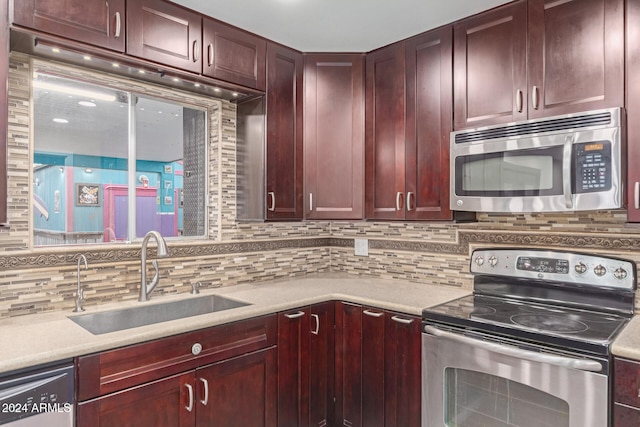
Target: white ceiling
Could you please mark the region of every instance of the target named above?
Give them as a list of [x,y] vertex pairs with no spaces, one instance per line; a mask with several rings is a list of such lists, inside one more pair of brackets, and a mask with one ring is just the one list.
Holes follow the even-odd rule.
[[303,52],[367,52],[420,33],[508,2],[509,0],[314,0],[171,0],[177,3]]

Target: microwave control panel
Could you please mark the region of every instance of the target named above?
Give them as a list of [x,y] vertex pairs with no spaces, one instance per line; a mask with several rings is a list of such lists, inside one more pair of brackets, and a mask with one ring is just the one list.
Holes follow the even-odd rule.
[[611,189],[612,166],[611,145],[611,141],[592,141],[594,142],[578,143],[573,145],[575,180],[575,193],[585,193],[606,191]]

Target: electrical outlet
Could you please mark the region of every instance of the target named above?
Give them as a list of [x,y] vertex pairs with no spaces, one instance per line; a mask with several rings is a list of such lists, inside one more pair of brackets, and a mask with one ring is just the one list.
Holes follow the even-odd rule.
[[358,256],[368,256],[368,239],[360,239],[356,238],[355,240],[354,238],[354,247],[355,255]]

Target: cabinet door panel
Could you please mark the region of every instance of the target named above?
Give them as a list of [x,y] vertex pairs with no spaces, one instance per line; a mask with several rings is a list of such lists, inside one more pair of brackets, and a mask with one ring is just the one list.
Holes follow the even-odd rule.
[[636,186],[640,186],[640,170],[637,166],[640,156],[640,25],[636,25],[640,20],[640,1],[627,1],[626,20],[626,96],[627,128],[627,200],[628,207],[627,211],[628,221],[633,222],[640,222],[640,187],[636,193]]
[[309,308],[308,308],[278,314],[278,426],[283,427],[307,426],[309,413],[309,341],[310,337],[309,328]]
[[[529,85],[530,94],[529,118],[533,118],[623,105],[624,83],[624,9],[623,0],[575,0],[560,2],[549,0],[530,0],[528,33],[529,43]],[[537,92],[537,105],[532,91],[535,85]]]
[[361,406],[362,398],[362,370],[361,366],[362,358],[362,306],[346,303],[337,303],[336,308],[336,416],[336,424],[340,426],[363,427]]
[[385,312],[379,309],[364,307],[362,318],[362,416],[363,426],[372,427],[384,427],[385,399]]
[[267,173],[267,219],[303,219],[303,195],[302,191],[303,179],[302,169],[303,165],[302,102],[302,55],[298,52],[269,42],[267,49]]
[[265,91],[266,73],[266,41],[263,39],[231,26],[205,17],[203,21],[203,37],[204,49],[203,74],[212,77],[224,80],[241,85]]
[[74,40],[122,52],[125,46],[125,0],[15,0],[14,5],[14,23],[20,25]]
[[[276,404],[277,394],[277,361],[276,347],[266,349],[220,362],[210,366],[196,370],[196,384],[198,385],[196,418],[198,426],[234,427],[241,426],[264,427],[275,427],[277,420]],[[205,393],[205,380],[208,393]]]
[[7,172],[7,150],[8,128],[8,83],[9,61],[9,41],[8,2],[3,0],[0,4],[0,175],[2,178],[0,180],[0,227],[6,225],[8,219],[7,212],[7,195],[8,191]]
[[363,218],[364,150],[364,57],[360,55],[310,55],[305,57],[305,98],[304,121],[305,193],[305,214],[307,219],[359,219]]
[[309,355],[310,367],[309,408],[309,427],[323,427],[334,423],[334,404],[333,399],[335,395],[334,373],[335,355],[335,303],[329,302],[312,306],[310,310],[310,336]]
[[169,66],[179,68],[196,73],[200,73],[202,69],[201,61],[202,57],[202,19],[200,15],[177,5],[163,0],[140,0],[136,2],[127,2],[127,53],[136,56]]
[[193,390],[194,378],[193,372],[170,377],[137,387],[78,404],[77,409],[77,427],[136,427],[143,426],[166,427],[190,427],[195,426],[195,402],[190,411],[188,407],[190,402],[189,387]]
[[640,363],[616,358],[614,361],[614,401],[620,403],[638,408],[640,409]]
[[640,410],[615,403],[613,406],[613,427],[632,427],[640,425]]
[[401,42],[368,54],[366,60],[366,96],[365,169],[366,189],[365,193],[366,217],[370,219],[404,219],[405,143],[404,127],[405,123],[404,50],[405,44]]
[[420,427],[421,423],[421,320],[415,317],[391,313],[387,313],[385,328],[385,343],[384,347],[385,357],[385,427]]
[[[454,129],[515,121],[526,118],[527,89],[526,72],[526,43],[527,3],[523,0],[459,22],[454,25]],[[517,99],[522,96],[522,108],[520,108]]]
[[452,97],[451,93],[452,77],[452,31],[450,26],[408,40],[406,46],[407,107],[406,130],[406,180],[405,187],[407,194],[406,218],[411,220],[452,219],[452,214],[449,205],[449,140],[452,124]]

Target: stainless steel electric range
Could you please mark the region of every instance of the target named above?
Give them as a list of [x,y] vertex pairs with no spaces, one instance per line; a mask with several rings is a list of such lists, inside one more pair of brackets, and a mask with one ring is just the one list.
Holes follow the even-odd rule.
[[474,274],[474,291],[472,295],[423,310],[423,427],[510,427],[606,427],[610,424],[611,402],[611,343],[633,314],[637,272],[635,263],[623,259],[580,253],[529,249],[523,250],[510,248],[477,250],[472,253],[470,272]]

